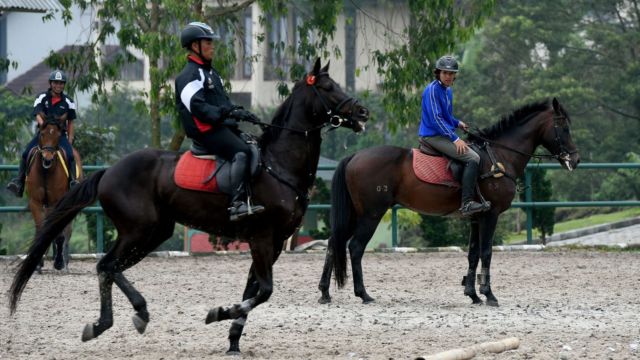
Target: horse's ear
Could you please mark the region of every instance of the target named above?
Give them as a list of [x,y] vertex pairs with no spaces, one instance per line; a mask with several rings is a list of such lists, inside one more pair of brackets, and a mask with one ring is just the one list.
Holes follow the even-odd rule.
[[330,59],[327,64],[320,70],[320,72],[327,73],[329,69],[330,63]]
[[318,75],[320,71],[321,64],[320,62],[320,58],[317,58],[314,65],[312,73],[315,75]]
[[554,97],[552,100],[552,105],[555,112],[559,112],[560,106],[560,105],[557,99]]

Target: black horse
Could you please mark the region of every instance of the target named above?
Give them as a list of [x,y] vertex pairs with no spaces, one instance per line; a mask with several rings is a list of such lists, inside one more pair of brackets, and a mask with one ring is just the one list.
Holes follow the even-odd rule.
[[346,94],[328,74],[328,64],[322,69],[318,58],[311,73],[295,84],[291,94],[278,109],[273,120],[259,140],[262,151],[262,170],[252,181],[252,192],[256,200],[265,207],[265,212],[248,217],[237,223],[230,223],[227,209],[229,202],[228,194],[207,193],[181,189],[174,184],[173,175],[180,153],[148,149],[132,153],[109,168],[95,173],[63,197],[37,234],[25,260],[20,266],[11,287],[10,310],[14,313],[20,296],[46,249],[56,236],[82,209],[98,200],[118,231],[117,241],[97,265],[101,305],[100,316],[96,323],[86,325],[82,337],[83,341],[93,339],[112,326],[112,284],[116,284],[128,298],[136,312],[133,318],[134,326],[142,334],[150,320],[145,299],[124,276],[123,272],[137,263],[164,241],[172,236],[176,222],[219,235],[241,238],[249,242],[253,261],[243,295],[243,301],[230,307],[213,307],[207,315],[205,323],[233,319],[229,333],[230,347],[228,353],[239,353],[239,342],[248,313],[254,308],[268,300],[273,290],[272,266],[280,254],[285,240],[298,228],[308,203],[308,192],[314,181],[320,154],[321,130],[327,126],[344,126],[357,132],[362,130],[369,114],[368,110]]
[[[365,303],[374,301],[365,290],[361,262],[364,251],[382,217],[391,206],[398,204],[424,214],[447,216],[459,215],[458,209],[461,197],[459,188],[424,183],[417,178],[412,167],[412,150],[391,146],[380,146],[360,151],[340,162],[333,177],[332,190],[331,225],[332,233],[319,286],[322,295],[318,302],[327,303],[331,301],[329,290],[332,267],[339,287],[344,286],[346,275],[346,246],[350,239],[349,245],[355,293]],[[555,98],[550,103],[546,101],[522,107],[492,126],[470,136],[470,140],[477,145],[489,144],[480,153],[482,160],[481,174],[495,175],[480,180],[479,185],[482,195],[493,204],[489,211],[472,218],[468,257],[469,267],[467,275],[463,278],[464,294],[470,297],[474,303],[482,303],[475,291],[476,271],[479,260],[483,260],[479,277],[480,293],[486,296],[488,305],[498,306],[498,302],[491,290],[489,272],[492,254],[492,240],[499,215],[510,207],[516,191],[516,177],[523,175],[526,165],[539,145],[544,146],[567,169],[571,171],[578,165],[580,158],[570,134],[570,117]]]

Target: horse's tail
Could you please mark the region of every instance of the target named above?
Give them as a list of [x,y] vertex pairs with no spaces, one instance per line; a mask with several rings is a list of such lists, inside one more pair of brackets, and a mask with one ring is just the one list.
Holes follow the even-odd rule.
[[94,203],[97,198],[97,191],[99,182],[106,170],[103,169],[94,173],[87,179],[74,187],[62,197],[53,210],[45,219],[40,229],[36,234],[25,260],[20,264],[11,286],[9,295],[10,299],[10,314],[14,313],[21,295],[28,281],[37,267],[49,246],[54,240],[75,217],[82,209]]
[[340,162],[335,172],[332,180],[331,201],[331,213],[330,217],[331,223],[331,236],[329,240],[329,251],[332,251],[334,258],[333,264],[335,277],[338,287],[343,287],[345,283],[347,275],[346,262],[346,253],[347,241],[352,237],[354,229],[353,224],[353,217],[354,209],[346,181],[346,167],[353,156],[353,154]]

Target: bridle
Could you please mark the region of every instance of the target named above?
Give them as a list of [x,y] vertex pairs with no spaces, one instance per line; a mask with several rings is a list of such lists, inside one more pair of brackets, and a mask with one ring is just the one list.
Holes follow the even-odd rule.
[[578,150],[569,150],[563,142],[561,138],[559,129],[564,129],[564,126],[560,126],[560,120],[563,120],[564,125],[568,123],[568,118],[563,114],[556,114],[554,110],[553,120],[554,134],[554,139],[558,147],[559,151],[557,154],[533,154],[521,151],[500,143],[494,141],[480,135],[478,127],[474,127],[475,132],[468,132],[469,134],[482,140],[486,143],[526,156],[533,158],[542,159],[546,158],[555,159],[559,161],[569,161],[571,155],[578,152]]
[[[53,146],[48,145],[46,146],[42,146],[38,143],[37,149],[41,156],[43,169],[47,169],[51,168],[56,157],[55,154],[59,149],[59,145]],[[39,132],[43,130],[50,124],[54,125],[60,129],[61,129],[61,124],[57,121],[49,118],[42,124],[42,130],[39,130]],[[51,153],[55,156],[50,160],[46,160],[44,156],[45,151]]]
[[[308,74],[305,80],[307,86],[310,86],[320,101],[322,105],[324,113],[328,118],[328,120],[319,125],[307,130],[302,130],[284,126],[267,123],[260,121],[250,121],[253,123],[262,127],[270,127],[277,128],[297,133],[301,133],[306,137],[311,133],[322,129],[327,126],[331,126],[331,131],[339,127],[344,123],[348,123],[355,125],[352,117],[354,108],[358,104],[358,100],[352,97],[347,97],[337,104],[334,110],[332,110],[325,98],[318,90],[316,84],[316,79],[321,76],[328,76],[328,72],[323,72],[316,75]],[[284,116],[286,118],[289,114],[294,102],[290,102]],[[348,110],[345,114],[339,110],[348,104],[349,106]],[[314,117],[319,114],[314,113]]]
[[[316,84],[316,79],[321,76],[328,76],[328,73],[322,72],[316,76],[309,74],[306,79],[307,85],[312,87],[313,91],[319,99],[323,107],[325,113],[329,119],[327,123],[331,125],[334,129],[340,127],[343,123],[348,122],[354,125],[352,117],[354,108],[357,104],[358,100],[352,97],[347,97],[335,106],[336,113],[333,112],[322,95],[318,90]],[[339,110],[348,104],[349,106],[347,113],[341,113]]]

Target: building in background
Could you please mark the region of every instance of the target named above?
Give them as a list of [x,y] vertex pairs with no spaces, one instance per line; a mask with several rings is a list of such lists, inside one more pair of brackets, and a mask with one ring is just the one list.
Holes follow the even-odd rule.
[[[95,20],[95,10],[89,9],[83,12],[77,7],[72,8],[73,20],[66,27],[57,11],[51,20],[43,21],[44,11],[59,10],[63,7],[55,0],[0,0],[5,9],[0,17],[0,58],[8,58],[18,63],[17,67],[0,76],[0,84],[6,86],[17,94],[34,93],[42,90],[42,85],[46,85],[50,70],[43,61],[52,52],[68,51],[71,46],[83,46],[93,40],[96,32],[91,29],[98,26]],[[270,46],[270,43],[296,44],[300,39],[296,29],[303,20],[298,10],[292,7],[286,16],[275,17],[264,14],[257,4],[252,4],[243,14],[243,20],[236,34],[220,34],[224,37],[236,36],[236,56],[238,60],[234,73],[230,80],[233,100],[248,107],[273,106],[281,102],[276,87],[280,79],[274,69],[281,66],[286,72],[295,59],[289,58]],[[338,48],[341,55],[323,59],[323,64],[331,60],[330,70],[332,77],[348,91],[377,90],[380,79],[371,55],[374,50],[383,50],[391,46],[389,34],[401,34],[408,20],[408,9],[405,1],[367,1],[347,2],[344,12],[338,16],[335,35],[328,48]],[[106,62],[110,55],[118,51],[129,51],[140,60],[128,65],[121,73],[119,83],[134,90],[148,90],[150,86],[147,69],[148,61],[142,53],[133,49],[121,50],[114,41],[105,45]],[[74,94],[80,109],[89,105],[89,94]],[[34,12],[20,12],[8,6],[17,2]],[[271,26],[267,33],[259,20],[263,16]],[[265,41],[258,42],[258,36],[265,32]],[[315,59],[309,59],[306,64],[309,68]]]

